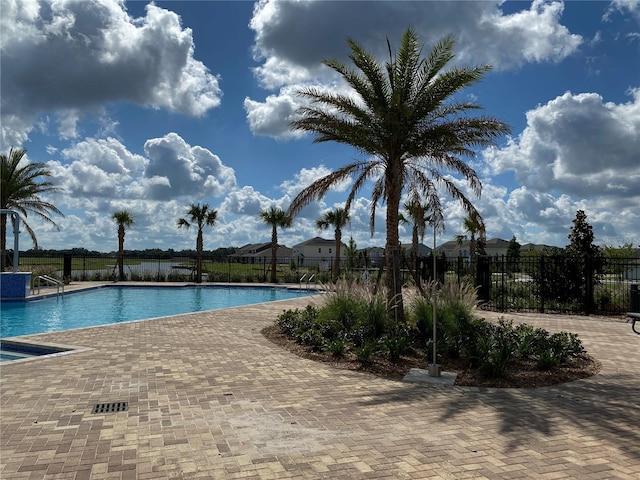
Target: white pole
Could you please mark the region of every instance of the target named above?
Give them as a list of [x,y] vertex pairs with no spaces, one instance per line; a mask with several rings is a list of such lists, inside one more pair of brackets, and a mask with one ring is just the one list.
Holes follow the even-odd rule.
[[441,377],[441,372],[440,365],[437,364],[437,349],[436,345],[437,325],[436,290],[437,292],[436,283],[436,278],[437,274],[436,270],[437,266],[436,259],[436,225],[434,221],[434,239],[432,255],[433,255],[433,289],[432,296],[433,318],[433,359],[431,364],[429,364],[428,373],[430,377]]
[[434,230],[433,253],[433,286],[432,300],[433,316],[433,360],[434,370],[436,367],[437,362],[436,355],[436,337],[437,333],[436,328],[437,321],[436,314],[437,316],[436,301],[436,280],[437,276],[436,271],[436,228],[434,223]]

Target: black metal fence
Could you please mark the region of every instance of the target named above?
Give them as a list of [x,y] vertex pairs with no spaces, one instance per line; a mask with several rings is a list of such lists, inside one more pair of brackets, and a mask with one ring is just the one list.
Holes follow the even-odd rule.
[[[20,271],[32,271],[34,280],[43,274],[63,281],[116,281],[119,277],[118,261],[116,255],[90,256],[81,256],[63,255],[51,256],[30,254],[20,256],[19,267]],[[171,281],[194,281],[195,275],[196,257],[150,258],[131,258],[124,256],[124,277],[130,281],[166,282]],[[240,262],[236,260],[203,255],[203,282],[231,282],[235,283],[268,282],[271,277],[271,260],[265,257],[251,262]],[[303,266],[298,266],[295,261],[278,262],[276,266],[276,278],[278,283],[316,283],[329,281],[332,277],[333,258],[306,258]],[[341,268],[347,268],[348,262],[344,261]],[[353,267],[353,273],[357,273],[358,268]]]
[[[480,257],[472,263],[469,258],[437,258],[435,279],[439,281],[470,281],[476,286],[482,308],[500,311],[527,311],[595,314],[619,314],[638,309],[637,286],[640,282],[640,258],[605,258],[595,259],[576,257],[541,255],[516,259],[504,256]],[[50,256],[24,255],[20,258],[20,270],[33,272],[32,281],[40,275],[46,275],[67,281],[103,281],[116,280],[119,275],[116,256]],[[194,281],[195,258],[176,257],[172,258],[125,258],[124,272],[127,280],[160,282],[171,281]],[[265,258],[250,264],[224,258],[213,258],[205,255],[203,265],[203,281],[243,283],[270,281],[271,261]],[[302,267],[294,261],[277,264],[276,276],[278,283],[313,283],[328,282],[332,278],[333,258],[306,258]],[[361,258],[341,261],[341,274],[375,281],[383,272],[384,259],[369,260]],[[402,259],[402,282],[410,282],[414,276],[426,281],[433,278],[432,257],[418,258],[415,266],[408,257]]]
[[504,256],[494,257],[480,257],[472,265],[468,258],[449,259],[446,264],[446,274],[460,281],[465,277],[476,284],[479,299],[483,308],[500,311],[528,311],[562,313],[599,314],[622,314],[638,307],[634,305],[632,290],[637,292],[637,285],[640,281],[640,258],[599,258],[541,255],[529,257],[513,258]]

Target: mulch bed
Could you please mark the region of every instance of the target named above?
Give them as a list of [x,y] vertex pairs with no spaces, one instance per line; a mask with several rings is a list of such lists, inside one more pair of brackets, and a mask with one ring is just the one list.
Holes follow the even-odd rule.
[[[517,361],[511,364],[507,373],[504,378],[494,379],[483,378],[473,371],[465,367],[463,363],[457,360],[439,358],[443,371],[453,372],[457,374],[456,385],[464,386],[508,388],[533,388],[560,384],[592,376],[598,373],[601,367],[600,363],[588,355],[584,354],[566,363],[548,371],[542,371],[535,368],[535,361]],[[331,353],[314,351],[309,347],[300,344],[281,331],[280,327],[274,324],[263,329],[262,334],[273,343],[301,357],[331,365],[336,368],[364,372],[390,379],[400,380],[413,368],[426,369],[428,361],[426,352],[421,352],[401,357],[399,361],[393,362],[386,359],[376,357],[370,364],[363,364],[357,360],[354,354],[349,351],[343,358],[335,359]]]

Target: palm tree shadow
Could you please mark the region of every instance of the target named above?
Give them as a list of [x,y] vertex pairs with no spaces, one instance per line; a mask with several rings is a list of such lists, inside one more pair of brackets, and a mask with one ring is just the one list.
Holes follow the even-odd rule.
[[640,460],[640,409],[637,402],[640,397],[640,386],[633,374],[608,375],[605,383],[598,377],[581,380],[558,386],[533,389],[511,389],[454,387],[450,390],[426,385],[414,384],[409,387],[405,385],[392,392],[380,393],[365,401],[362,405],[373,405],[394,403],[429,404],[431,409],[443,412],[437,418],[444,423],[457,418],[462,422],[470,421],[469,413],[481,413],[486,410],[493,411],[498,418],[497,432],[507,439],[507,451],[512,451],[522,445],[531,444],[531,438],[542,436],[549,438],[566,433],[567,424],[581,431],[586,435],[597,438],[605,444],[617,447],[632,458]]

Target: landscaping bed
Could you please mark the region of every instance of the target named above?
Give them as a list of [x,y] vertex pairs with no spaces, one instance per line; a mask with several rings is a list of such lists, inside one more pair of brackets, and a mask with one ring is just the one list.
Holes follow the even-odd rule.
[[[583,354],[550,370],[537,370],[535,361],[531,360],[514,361],[503,378],[485,378],[470,368],[466,367],[460,359],[439,359],[443,371],[457,373],[455,385],[462,386],[512,388],[532,388],[555,385],[589,377],[598,373],[601,366],[597,361],[587,354]],[[336,368],[363,372],[394,380],[400,380],[413,368],[426,369],[429,356],[424,350],[401,356],[396,363],[381,356],[364,365],[357,360],[355,353],[351,352],[340,358],[336,358],[329,352],[315,351],[309,346],[302,345],[281,330],[279,326],[275,324],[264,328],[261,333],[273,343],[303,358],[324,363]]]

